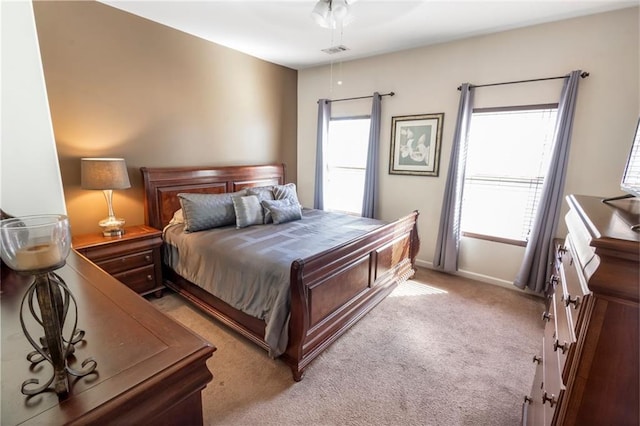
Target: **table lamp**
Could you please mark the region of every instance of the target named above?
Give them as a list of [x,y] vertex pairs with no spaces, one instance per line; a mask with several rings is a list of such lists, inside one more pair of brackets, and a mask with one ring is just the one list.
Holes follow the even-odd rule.
[[125,160],[121,158],[81,158],[81,187],[84,189],[103,190],[108,207],[108,217],[100,221],[99,224],[103,231],[103,236],[121,236],[125,233],[124,228],[125,220],[121,218],[117,218],[114,213],[112,199],[114,189],[126,189],[131,187],[126,167]]

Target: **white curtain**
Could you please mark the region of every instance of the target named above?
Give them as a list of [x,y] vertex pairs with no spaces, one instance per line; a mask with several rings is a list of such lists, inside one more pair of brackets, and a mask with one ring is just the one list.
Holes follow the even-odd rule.
[[368,148],[367,160],[365,173],[364,193],[362,211],[362,217],[374,218],[378,187],[378,172],[379,150],[380,132],[381,110],[381,96],[377,91],[373,95]]
[[546,281],[549,276],[553,266],[553,242],[559,219],[569,153],[572,128],[581,70],[571,71],[564,83],[559,103],[551,160],[543,186],[539,203],[528,242],[526,247],[524,259],[513,285],[522,289],[526,288],[539,293],[546,289]]
[[324,149],[328,141],[329,125],[331,114],[331,102],[326,99],[320,99],[318,102],[317,138],[316,154],[315,175],[314,200],[313,209],[324,210],[324,191],[323,187],[324,179]]
[[448,272],[455,272],[458,268],[458,254],[460,234],[460,223],[462,194],[466,162],[467,147],[469,126],[473,107],[473,98],[474,90],[469,83],[463,83],[460,89],[461,93],[451,155],[443,200],[439,230],[433,264],[434,268]]

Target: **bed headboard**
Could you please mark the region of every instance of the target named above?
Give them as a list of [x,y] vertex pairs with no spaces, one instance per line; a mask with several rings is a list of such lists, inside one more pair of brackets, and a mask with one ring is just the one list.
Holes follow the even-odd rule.
[[181,208],[177,193],[221,193],[234,192],[249,187],[273,185],[280,185],[285,183],[285,164],[268,165],[208,167],[149,168],[145,167],[141,168],[143,179],[145,197],[144,201],[145,217],[145,224],[162,230],[170,221],[175,211]]

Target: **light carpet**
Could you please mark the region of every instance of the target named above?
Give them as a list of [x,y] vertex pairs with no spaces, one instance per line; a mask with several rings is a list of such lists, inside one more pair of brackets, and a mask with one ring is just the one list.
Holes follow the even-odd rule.
[[530,392],[534,371],[532,356],[539,351],[543,329],[541,318],[543,299],[512,290],[420,268],[413,280],[404,283],[310,364],[302,381],[294,383],[290,370],[282,361],[270,359],[265,351],[204,314],[177,295],[169,292],[161,299],[150,299],[155,306],[218,347],[207,364],[214,377],[202,394],[204,423],[212,425],[519,425],[523,396]]

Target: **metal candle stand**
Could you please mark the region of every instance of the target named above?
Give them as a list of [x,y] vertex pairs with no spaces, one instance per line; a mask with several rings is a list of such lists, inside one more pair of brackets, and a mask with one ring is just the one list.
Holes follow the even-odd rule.
[[[83,377],[94,372],[98,363],[90,357],[82,362],[80,370],[70,367],[69,362],[75,361],[75,345],[82,341],[85,333],[77,328],[78,312],[76,300],[63,279],[53,272],[65,265],[71,247],[69,221],[67,215],[56,215],[46,214],[18,217],[12,217],[0,220],[0,256],[6,265],[20,275],[34,276],[34,280],[28,288],[21,302],[19,315],[21,327],[26,338],[35,350],[27,353],[27,359],[31,364],[31,372],[35,371],[35,366],[45,361],[52,365],[53,373],[46,383],[40,384],[40,380],[33,378],[22,382],[21,391],[24,395],[31,396],[53,389],[61,400],[66,398],[71,390],[68,375]],[[44,337],[34,338],[27,325],[36,328],[33,321],[24,321],[30,316],[44,331]],[[71,307],[73,307],[73,323],[69,322],[66,329],[70,333],[65,337],[65,327]]]
[[[26,396],[36,395],[50,389],[51,385],[59,398],[64,399],[70,391],[68,376],[83,377],[95,371],[97,364],[93,358],[88,358],[82,362],[80,371],[68,366],[68,361],[75,351],[74,345],[83,340],[85,332],[77,328],[77,320],[78,314],[76,301],[63,279],[53,272],[58,266],[46,271],[37,271],[33,273],[35,280],[29,287],[22,299],[20,313],[20,321],[22,329],[27,339],[35,350],[27,354],[27,360],[32,363],[32,368],[45,360],[53,366],[53,372],[51,378],[45,383],[34,388],[29,385],[39,385],[40,381],[34,378],[24,381],[21,387],[21,392]],[[44,330],[44,336],[36,341],[29,332],[25,323],[25,316],[29,313]],[[67,337],[64,336],[64,326],[70,309],[72,305],[74,314],[73,325]],[[35,308],[35,300],[39,309],[40,316]]]

